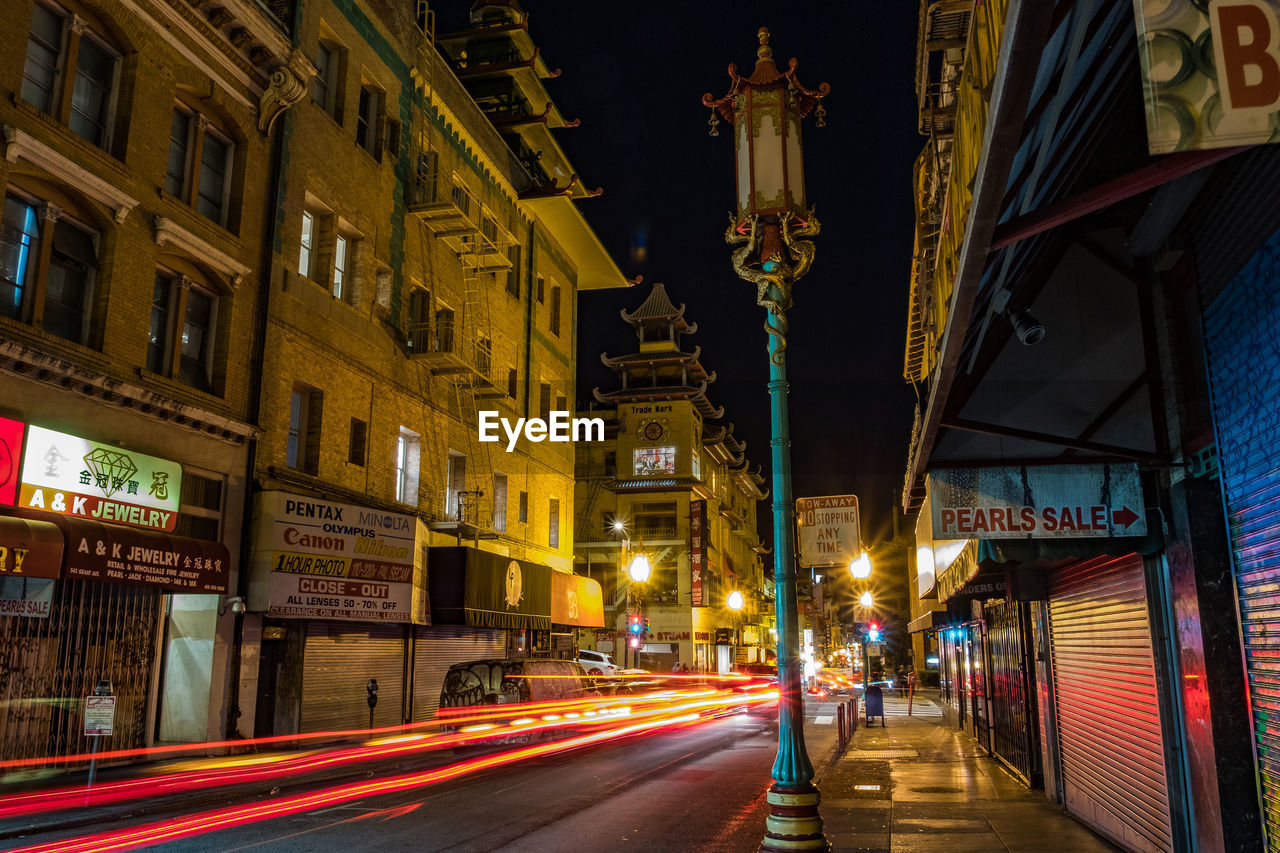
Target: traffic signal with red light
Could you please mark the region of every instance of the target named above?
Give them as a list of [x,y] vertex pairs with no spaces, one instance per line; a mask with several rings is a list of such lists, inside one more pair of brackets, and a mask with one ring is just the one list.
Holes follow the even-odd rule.
[[867,639],[871,642],[879,642],[881,639],[881,627],[879,623],[875,622],[870,622],[867,627]]

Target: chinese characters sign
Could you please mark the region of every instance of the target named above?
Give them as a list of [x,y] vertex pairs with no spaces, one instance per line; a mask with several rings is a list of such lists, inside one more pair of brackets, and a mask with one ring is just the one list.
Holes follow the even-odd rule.
[[707,606],[704,594],[703,576],[706,566],[706,501],[690,501],[690,524],[691,546],[690,556],[691,574],[691,596],[692,606],[697,607]]
[[22,456],[22,450],[24,423],[6,418],[0,417],[0,505],[12,505],[16,499],[20,464]]
[[1280,127],[1280,27],[1277,23],[1280,0],[1215,0],[1208,2],[1157,0],[1136,0],[1135,6],[1145,94],[1149,149],[1153,155],[1182,150],[1241,146],[1276,141]]
[[148,529],[171,531],[176,526],[179,507],[182,470],[179,463],[31,425],[28,432],[24,456],[19,505],[28,508]]

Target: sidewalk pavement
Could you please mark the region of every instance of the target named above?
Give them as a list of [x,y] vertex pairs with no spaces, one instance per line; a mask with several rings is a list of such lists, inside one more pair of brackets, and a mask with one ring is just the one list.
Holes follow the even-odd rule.
[[981,755],[974,741],[944,722],[938,706],[931,700],[916,696],[912,716],[906,716],[906,700],[885,696],[886,726],[867,727],[863,718],[846,753],[826,767],[820,778],[822,819],[835,853],[960,853],[997,851],[1039,853],[1051,845],[1055,853],[1112,853],[1116,848],[1045,798],[1042,791],[1028,789],[994,759]]

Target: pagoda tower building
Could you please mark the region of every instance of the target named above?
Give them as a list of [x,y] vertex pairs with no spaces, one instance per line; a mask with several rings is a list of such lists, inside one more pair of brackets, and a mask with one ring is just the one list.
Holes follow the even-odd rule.
[[[620,314],[637,336],[638,348],[629,354],[600,357],[618,378],[615,389],[593,391],[598,408],[589,415],[606,419],[606,442],[578,444],[575,569],[603,583],[607,622],[614,621],[614,632],[581,632],[579,645],[612,652],[616,662],[656,671],[669,670],[677,661],[701,671],[726,672],[736,663],[764,661],[772,644],[772,585],[762,568],[755,503],[766,498],[762,476],[747,461],[745,444],[734,437],[732,424],[720,422],[725,412],[707,396],[716,374],[702,366],[700,346],[685,351],[682,339],[697,332],[697,325],[685,320],[685,305],[675,306],[662,283],[656,283],[640,307]],[[632,581],[628,569],[641,554],[649,561],[652,576],[643,583]],[[637,648],[629,640],[628,616],[639,616],[649,627]],[[726,606],[731,592],[741,592],[746,604],[739,612]]]

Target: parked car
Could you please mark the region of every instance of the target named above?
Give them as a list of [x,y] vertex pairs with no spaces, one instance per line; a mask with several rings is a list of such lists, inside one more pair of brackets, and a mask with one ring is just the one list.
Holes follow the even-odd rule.
[[620,669],[612,660],[610,655],[597,651],[581,649],[575,662],[582,666],[587,674],[597,676],[609,676],[617,674]]
[[453,664],[446,674],[441,687],[440,708],[445,709],[481,705],[492,705],[572,699],[592,694],[585,670],[575,661],[552,659],[484,659]]

